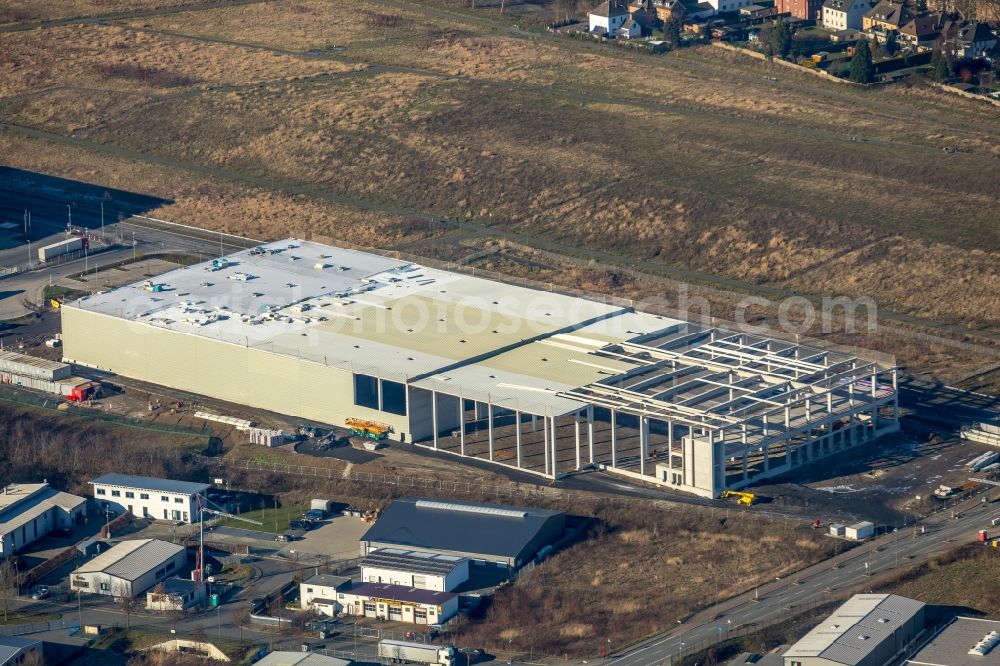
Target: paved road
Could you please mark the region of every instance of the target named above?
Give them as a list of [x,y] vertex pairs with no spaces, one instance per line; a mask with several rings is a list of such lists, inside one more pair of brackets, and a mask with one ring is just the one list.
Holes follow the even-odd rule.
[[875,577],[929,558],[958,544],[975,540],[977,531],[988,526],[990,518],[1000,515],[1000,506],[980,504],[977,498],[966,503],[958,512],[961,518],[953,519],[950,511],[943,511],[921,523],[926,533],[905,529],[885,536],[780,580],[772,580],[749,592],[704,610],[663,636],[613,655],[607,666],[656,666],[676,660],[680,652],[692,652],[724,639],[730,632],[765,626],[790,616],[805,607],[833,599]]

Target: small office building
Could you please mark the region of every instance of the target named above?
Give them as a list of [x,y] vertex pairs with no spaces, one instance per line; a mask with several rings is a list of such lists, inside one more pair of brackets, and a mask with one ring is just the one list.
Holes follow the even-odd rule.
[[452,591],[469,579],[469,560],[458,556],[405,550],[393,548],[383,548],[369,553],[360,563],[363,582],[385,583],[435,591]]
[[76,569],[70,576],[71,590],[117,597],[126,596],[135,597],[152,588],[158,583],[181,573],[186,564],[186,549],[182,546],[155,539],[121,541],[109,550]]
[[17,552],[29,544],[45,536],[53,530],[62,527],[71,527],[84,519],[86,503],[85,498],[58,491],[44,482],[31,484],[18,483],[6,485],[0,498],[0,556],[6,557]]
[[925,603],[892,594],[859,594],[854,596],[792,646],[784,654],[784,666],[883,666],[901,659],[904,651],[925,628],[924,613]]
[[417,624],[440,624],[447,621],[458,612],[458,595],[453,593],[419,589],[403,586],[373,583],[361,583],[345,590],[337,596],[343,595],[343,613],[398,622],[405,622]]
[[146,602],[145,606],[147,610],[162,611],[181,611],[201,603],[206,599],[206,586],[203,582],[191,580],[187,578],[171,577],[161,582],[146,592]]
[[332,617],[343,611],[343,604],[344,598],[343,591],[351,586],[351,578],[327,574],[316,574],[300,584],[300,605],[303,610],[313,610],[322,615]]
[[489,504],[454,500],[440,500],[405,498],[393,502],[361,538],[361,554],[363,558],[375,551],[390,548],[419,552],[445,554],[470,560],[471,570],[480,567],[501,568],[511,572],[533,560],[540,551],[561,539],[565,526],[565,515],[559,512],[542,509]]
[[122,512],[128,511],[134,516],[154,519],[189,522],[196,522],[198,513],[197,495],[205,493],[210,486],[209,484],[113,473],[105,474],[90,482],[94,489],[94,496],[102,508]]

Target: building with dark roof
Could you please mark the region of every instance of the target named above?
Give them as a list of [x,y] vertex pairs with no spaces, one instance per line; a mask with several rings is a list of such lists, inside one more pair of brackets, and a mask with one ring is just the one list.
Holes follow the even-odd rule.
[[447,621],[458,612],[458,595],[450,592],[417,589],[405,586],[373,583],[360,583],[338,593],[338,600],[343,604],[343,612],[347,614],[415,624],[440,624]]
[[94,488],[94,495],[103,508],[121,512],[127,511],[138,517],[187,522],[195,522],[198,509],[196,496],[206,491],[210,484],[113,473],[108,473],[89,482]]
[[787,650],[783,656],[785,666],[884,666],[895,661],[924,629],[924,603],[892,594],[859,594],[854,596]]
[[23,664],[32,654],[37,655],[40,661],[43,655],[43,645],[40,641],[33,639],[15,636],[4,636],[0,638],[0,666],[11,666]]
[[542,548],[559,540],[565,528],[565,515],[555,511],[453,500],[406,498],[392,502],[360,540],[362,557],[383,548],[404,549],[417,552],[439,553],[469,559],[473,568],[478,566],[505,567],[509,572],[531,562]]
[[1000,666],[1000,621],[966,617],[954,618],[915,654],[906,662],[906,666]]

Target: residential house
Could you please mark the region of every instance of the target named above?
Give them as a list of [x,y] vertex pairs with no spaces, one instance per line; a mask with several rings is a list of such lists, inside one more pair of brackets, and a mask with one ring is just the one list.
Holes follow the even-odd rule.
[[958,41],[964,57],[969,58],[976,58],[985,56],[997,46],[998,38],[984,22],[975,21],[964,26],[959,30]]
[[589,13],[589,32],[604,35],[611,37],[616,35],[618,31],[630,17],[627,5],[621,0],[607,0]]
[[915,49],[929,49],[939,36],[942,24],[941,15],[937,14],[929,14],[915,17],[899,29],[899,39],[901,43],[908,44]]
[[[654,28],[658,27],[661,23],[658,12],[652,0],[643,0],[637,3],[635,2],[629,5],[630,19],[638,25],[641,30],[642,34],[650,34]],[[628,24],[627,20],[623,28]]]
[[630,17],[618,29],[615,36],[619,38],[628,39],[633,39],[641,36],[642,30],[640,24]]
[[956,59],[981,57],[996,48],[998,41],[997,35],[991,32],[985,23],[977,22],[963,22],[956,20],[943,21],[939,34],[936,46]]
[[713,8],[716,13],[737,12],[742,8],[756,3],[751,0],[708,0],[708,4]]
[[790,14],[792,17],[804,20],[810,20],[821,21],[823,17],[823,0],[777,0],[777,12],[781,14]]
[[863,16],[873,8],[869,0],[826,0],[823,5],[822,12],[822,21],[824,28],[835,31],[852,30],[862,30]]
[[740,8],[740,15],[747,18],[760,20],[768,17],[775,16],[778,12],[777,8],[772,5],[765,6],[761,5],[754,4]]
[[633,0],[629,5],[629,10],[634,18],[637,11],[651,9],[655,12],[657,20],[664,23],[671,20],[681,21],[684,17],[687,9],[681,0]]
[[909,10],[904,5],[882,0],[869,11],[862,16],[862,30],[872,35],[882,35],[897,31],[912,18]]

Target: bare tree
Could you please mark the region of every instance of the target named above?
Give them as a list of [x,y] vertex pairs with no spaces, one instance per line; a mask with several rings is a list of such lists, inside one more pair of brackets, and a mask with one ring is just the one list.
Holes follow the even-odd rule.
[[8,622],[8,616],[10,593],[10,589],[18,584],[18,571],[12,557],[8,557],[0,561],[0,594],[2,598],[4,621]]
[[137,606],[137,600],[132,594],[131,588],[127,583],[119,582],[113,586],[112,591],[115,601],[116,606],[122,611],[125,616],[126,622],[126,628],[130,628],[130,616]]

